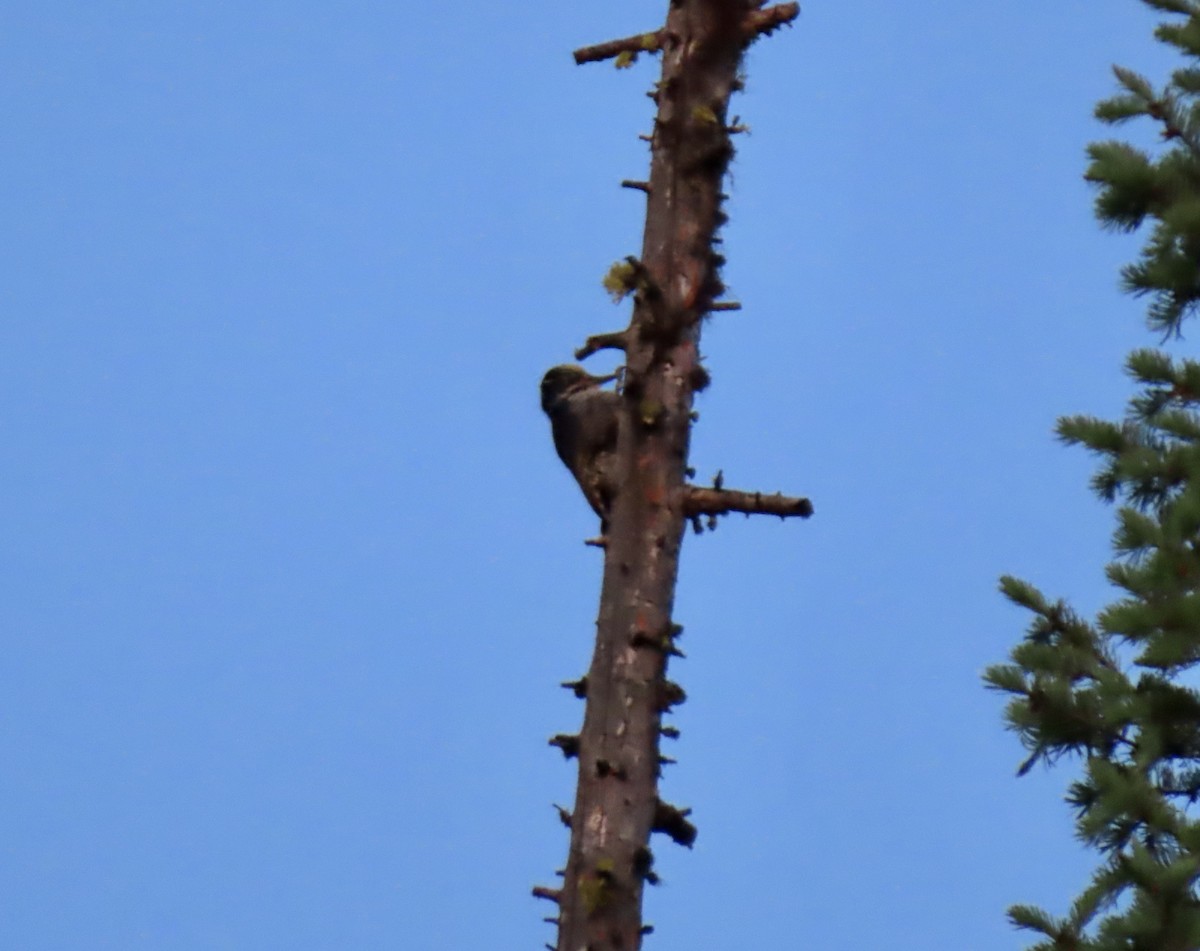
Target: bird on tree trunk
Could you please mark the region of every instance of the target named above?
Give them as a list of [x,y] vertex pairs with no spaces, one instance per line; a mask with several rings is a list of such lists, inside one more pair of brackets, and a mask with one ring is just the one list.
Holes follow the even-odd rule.
[[603,384],[616,379],[616,375],[594,376],[578,365],[559,365],[547,371],[540,384],[541,407],[550,419],[553,440],[557,454],[574,476],[587,500],[602,522],[602,534],[606,527],[608,512],[616,486],[615,467],[620,398],[617,393],[601,388]]

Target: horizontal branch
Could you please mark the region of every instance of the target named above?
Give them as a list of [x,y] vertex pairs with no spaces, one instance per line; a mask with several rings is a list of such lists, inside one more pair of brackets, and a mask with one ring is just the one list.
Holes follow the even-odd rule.
[[780,4],[760,10],[755,10],[748,14],[742,24],[742,29],[749,41],[762,34],[769,34],[783,25],[795,19],[799,13],[799,2],[789,2]]
[[792,517],[809,518],[814,510],[810,499],[785,496],[779,493],[767,495],[757,492],[747,492],[714,488],[704,488],[688,484],[685,488],[684,503],[684,515],[690,518],[707,515],[712,516],[736,512],[773,515],[783,518]]
[[562,751],[564,758],[569,759],[578,756],[580,745],[580,739],[578,735],[557,734],[548,741],[549,745],[558,747]]
[[[597,62],[616,57],[623,53],[635,54],[645,52],[655,52],[663,48],[667,33],[665,28],[576,49],[573,54],[576,65]],[[799,13],[799,2],[787,2],[763,9],[752,9],[742,22],[742,30],[747,40],[752,40],[761,34],[769,34],[783,25],[795,19]],[[762,7],[764,3],[756,3],[755,7]]]
[[574,353],[575,359],[582,360],[604,349],[611,349],[626,350],[628,343],[628,329],[610,332],[589,336],[582,347],[578,348]]
[[610,41],[578,49],[573,54],[576,64],[581,65],[585,63],[601,61],[615,57],[624,52],[632,53],[651,52],[661,49],[666,32],[664,28],[656,31]]
[[697,828],[686,818],[691,814],[691,809],[682,809],[666,803],[659,799],[656,804],[652,827],[652,831],[664,833],[671,837],[675,842],[688,848],[692,848],[697,835]]

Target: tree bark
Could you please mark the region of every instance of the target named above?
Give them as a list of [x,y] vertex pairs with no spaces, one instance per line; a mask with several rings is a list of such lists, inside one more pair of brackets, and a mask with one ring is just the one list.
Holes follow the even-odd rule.
[[[739,62],[748,44],[798,15],[794,2],[767,9],[752,0],[672,0],[663,29],[577,51],[579,63],[654,49],[662,58],[662,77],[652,94],[659,108],[651,137],[651,176],[637,187],[648,196],[642,255],[630,267],[634,309],[628,329],[593,339],[626,350],[618,455],[621,471],[606,538],[603,582],[594,654],[586,680],[570,685],[587,700],[580,736],[552,740],[579,762],[577,797],[570,817],[571,843],[561,889],[538,892],[558,904],[558,951],[633,951],[641,946],[643,888],[655,879],[649,838],[656,830],[689,847],[696,834],[684,811],[660,801],[662,715],[685,698],[682,689],[667,680],[667,663],[679,632],[672,615],[681,540],[689,517],[721,508],[713,498],[690,496],[686,478],[693,391],[708,379],[699,362],[700,323],[725,289],[718,274],[723,259],[714,249],[715,234],[724,221],[722,180],[733,151],[727,117],[730,95],[740,87]],[[811,514],[807,500],[795,500],[787,514]]]

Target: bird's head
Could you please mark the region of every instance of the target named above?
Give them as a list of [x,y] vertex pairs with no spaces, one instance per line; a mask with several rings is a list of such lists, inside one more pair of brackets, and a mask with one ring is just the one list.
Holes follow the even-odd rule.
[[540,385],[541,407],[548,414],[555,404],[581,391],[600,386],[617,378],[616,374],[601,376],[594,376],[578,365],[568,364],[553,367],[544,374]]

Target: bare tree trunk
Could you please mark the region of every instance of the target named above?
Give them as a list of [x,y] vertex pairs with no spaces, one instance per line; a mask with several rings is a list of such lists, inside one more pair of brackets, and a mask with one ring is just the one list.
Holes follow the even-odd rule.
[[795,2],[768,8],[751,0],[671,0],[665,27],[656,31],[576,51],[577,63],[656,52],[662,55],[662,77],[653,94],[658,110],[651,139],[650,181],[622,183],[647,193],[647,215],[642,253],[609,275],[634,296],[633,320],[624,331],[592,337],[577,355],[581,358],[606,347],[624,349],[626,366],[617,454],[620,474],[606,534],[604,574],[594,656],[586,679],[570,686],[587,701],[582,733],[550,741],[579,760],[577,796],[569,821],[572,839],[561,889],[536,888],[534,893],[558,903],[558,951],[630,951],[640,947],[643,930],[641,904],[644,882],[655,882],[649,836],[656,830],[689,847],[697,834],[684,811],[660,801],[657,788],[662,761],[659,750],[663,714],[684,699],[684,691],[665,677],[679,630],[672,618],[680,546],[687,521],[732,510],[806,516],[813,510],[807,500],[688,486],[687,463],[693,393],[708,382],[698,353],[701,319],[710,312],[735,307],[717,300],[725,289],[718,274],[723,259],[714,249],[715,234],[724,221],[722,181],[732,150],[727,112],[731,94],[739,88],[738,67],[747,45],[798,15]]

